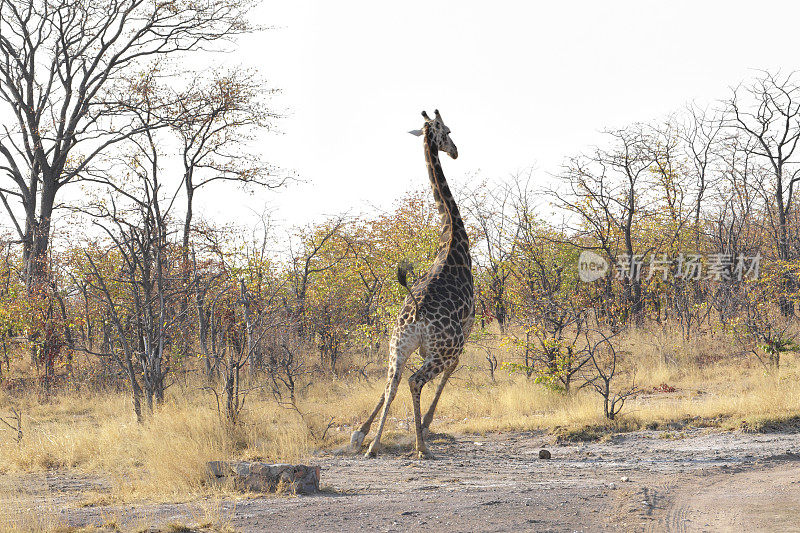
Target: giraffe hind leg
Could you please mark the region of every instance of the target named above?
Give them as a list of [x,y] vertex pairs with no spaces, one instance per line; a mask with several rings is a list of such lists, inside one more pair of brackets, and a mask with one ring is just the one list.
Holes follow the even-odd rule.
[[422,428],[423,432],[426,437],[436,409],[441,394],[447,381],[457,366],[458,359],[454,359],[449,367],[444,370],[441,380],[438,385],[433,399],[428,410],[422,420]]
[[[463,351],[463,340],[461,346],[456,348],[454,353],[454,357],[450,360],[449,365],[445,369],[429,408],[422,421],[422,425],[423,435],[426,437],[442,392],[449,378],[455,370],[457,368],[459,357]],[[462,326],[463,338],[468,338],[474,322],[474,314],[470,316]]]
[[422,426],[420,400],[422,389],[426,383],[435,378],[449,362],[436,361],[433,359],[426,359],[423,364],[413,375],[409,377],[409,384],[413,402],[415,422],[416,444],[416,450],[420,459],[428,459],[433,458],[424,441]]

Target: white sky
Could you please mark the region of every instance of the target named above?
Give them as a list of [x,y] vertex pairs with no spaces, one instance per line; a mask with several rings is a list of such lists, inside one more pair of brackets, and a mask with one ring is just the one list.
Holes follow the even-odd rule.
[[446,175],[456,185],[474,177],[497,179],[536,166],[538,183],[544,183],[565,157],[580,152],[599,140],[598,130],[663,116],[692,100],[706,103],[729,95],[729,87],[754,75],[753,69],[798,69],[798,5],[790,2],[678,1],[573,1],[569,2],[453,1],[395,1],[267,0],[253,12],[253,22],[277,28],[242,40],[240,54],[228,59],[258,68],[270,85],[283,91],[273,101],[276,109],[288,115],[276,124],[282,133],[266,135],[260,145],[266,158],[308,181],[278,193],[266,192],[251,196],[219,189],[203,191],[198,199],[208,218],[245,223],[268,202],[286,223],[299,224],[339,212],[361,213],[374,205],[385,209],[406,190],[428,186],[420,140],[405,133],[421,126],[420,110],[439,108],[459,149],[459,160],[443,159]]
[[[267,1],[253,13],[254,22],[278,27],[242,42],[241,62],[258,67],[271,84],[283,91],[273,102],[289,116],[277,124],[283,133],[263,139],[264,154],[277,164],[297,171],[308,183],[278,194],[268,193],[280,216],[292,224],[343,211],[360,212],[372,205],[387,207],[406,190],[427,185],[421,141],[405,133],[421,126],[420,110],[439,108],[459,149],[459,160],[444,159],[445,172],[456,185],[479,170],[480,176],[496,180],[534,165],[540,184],[567,157],[598,141],[599,129],[659,118],[693,100],[706,103],[728,96],[730,86],[753,75],[753,69],[797,69],[799,7],[789,2],[631,1],[512,2],[508,1]],[[213,210],[224,218],[239,200],[226,203],[215,197]],[[263,196],[248,199],[250,207],[260,211]]]

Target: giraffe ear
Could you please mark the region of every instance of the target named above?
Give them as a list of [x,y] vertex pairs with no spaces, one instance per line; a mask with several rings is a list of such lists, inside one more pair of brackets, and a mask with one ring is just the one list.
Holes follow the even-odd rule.
[[418,129],[416,130],[412,130],[407,133],[409,133],[416,136],[421,136],[423,133],[423,131]]

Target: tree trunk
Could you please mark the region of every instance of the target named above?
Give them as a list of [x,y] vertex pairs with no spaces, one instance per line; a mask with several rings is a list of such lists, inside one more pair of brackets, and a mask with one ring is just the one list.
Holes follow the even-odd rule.
[[130,356],[126,354],[127,358],[126,364],[126,368],[131,386],[133,407],[137,420],[139,424],[143,423],[143,415],[141,407],[141,401],[142,391],[140,387],[134,366]]
[[30,218],[26,226],[27,232],[26,241],[30,244],[23,249],[26,287],[29,294],[47,282],[47,260],[52,216],[57,188],[51,182],[52,180],[45,179],[41,197],[38,221],[33,214],[29,213]]

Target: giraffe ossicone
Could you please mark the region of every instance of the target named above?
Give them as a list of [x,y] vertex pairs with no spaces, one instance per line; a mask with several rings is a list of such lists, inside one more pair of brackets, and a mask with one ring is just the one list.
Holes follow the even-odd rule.
[[[424,154],[433,195],[440,217],[439,229],[440,239],[436,259],[428,272],[418,278],[409,287],[403,268],[398,268],[398,281],[409,291],[398,314],[389,347],[389,364],[386,388],[373,411],[361,426],[351,436],[351,445],[355,451],[360,448],[376,416],[381,412],[378,430],[367,452],[367,457],[374,457],[380,449],[380,441],[392,401],[395,397],[405,363],[413,352],[419,349],[423,360],[421,367],[408,378],[414,409],[416,441],[416,450],[420,458],[432,457],[425,443],[426,434],[445,384],[456,367],[474,322],[474,283],[472,274],[468,235],[457,205],[448,185],[439,160],[439,152],[444,152],[454,159],[458,157],[457,147],[450,137],[450,130],[444,123],[437,108],[432,119],[423,111],[424,124],[421,130],[414,130],[409,133],[424,135]],[[420,396],[423,386],[441,373],[442,377],[425,417],[421,416]]]

